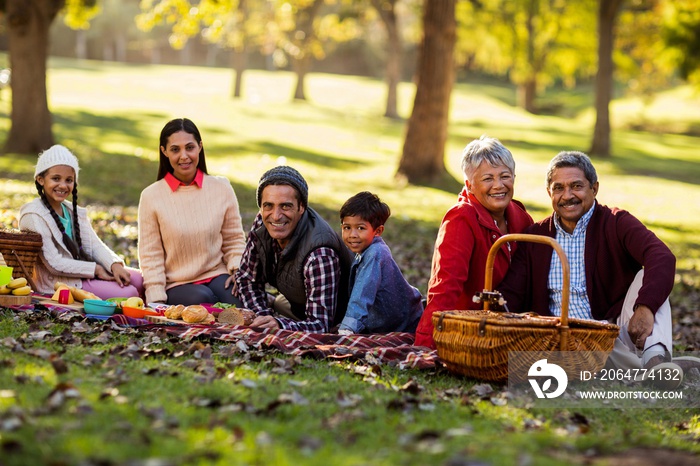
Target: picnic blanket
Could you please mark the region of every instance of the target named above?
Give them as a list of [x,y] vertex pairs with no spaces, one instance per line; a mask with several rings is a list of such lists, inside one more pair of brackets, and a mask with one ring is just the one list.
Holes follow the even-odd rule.
[[[439,367],[437,352],[425,347],[413,346],[414,334],[398,332],[384,334],[358,335],[318,334],[295,331],[262,329],[224,324],[197,325],[155,324],[144,319],[137,319],[118,314],[109,317],[88,315],[87,320],[109,320],[120,326],[128,326],[146,331],[160,329],[171,335],[187,340],[207,338],[236,344],[241,341],[250,347],[261,349],[273,349],[286,354],[323,359],[348,359],[352,360],[371,359],[379,363],[398,366],[403,369],[427,369]],[[81,315],[79,311],[52,304],[29,304],[11,307],[17,310],[32,311],[36,306],[46,309],[54,315],[63,314],[68,312]]]

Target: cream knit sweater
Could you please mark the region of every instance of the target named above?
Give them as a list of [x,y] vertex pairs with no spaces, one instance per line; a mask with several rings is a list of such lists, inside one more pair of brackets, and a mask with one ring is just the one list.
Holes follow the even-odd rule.
[[[96,262],[110,272],[113,263],[124,263],[114,252],[101,241],[92,227],[85,208],[78,206],[78,219],[83,250],[93,262],[75,260],[63,242],[62,233],[50,213],[41,200],[37,198],[21,207],[19,225],[20,229],[36,232],[41,234],[43,242],[39,260],[35,263],[34,274],[34,280],[39,292],[53,295],[55,282],[59,281],[78,288],[82,288],[82,279],[91,279],[95,277]],[[72,219],[72,204],[66,201],[64,205],[68,208]]]
[[228,178],[205,175],[201,189],[195,185],[181,186],[173,193],[164,178],[145,188],[141,194],[138,211],[139,263],[143,276],[147,302],[167,301],[166,289],[232,272],[239,267],[241,256],[246,242],[237,199]]

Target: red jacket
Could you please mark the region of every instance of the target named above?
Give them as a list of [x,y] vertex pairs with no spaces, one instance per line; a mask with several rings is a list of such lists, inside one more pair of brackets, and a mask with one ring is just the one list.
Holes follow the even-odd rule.
[[[675,257],[666,245],[629,212],[615,208],[611,209],[597,202],[586,231],[584,259],[587,291],[593,317],[597,320],[608,320],[617,318],[621,312],[622,305],[629,287],[643,265],[645,271],[642,286],[635,304],[645,304],[655,313],[668,297],[673,287],[675,271]],[[506,277],[498,287],[506,299],[510,312],[535,312],[549,316],[549,303],[548,278],[553,249],[548,245],[520,242],[520,246]],[[525,233],[556,237],[553,215],[529,228]]]
[[[497,239],[502,236],[488,210],[480,204],[474,195],[468,195],[465,187],[456,203],[444,216],[438,233],[432,263],[432,268],[427,297],[427,304],[416,331],[415,345],[434,348],[432,314],[437,311],[452,310],[479,309],[483,307],[472,301],[474,294],[483,291],[486,261],[490,248]],[[527,213],[522,203],[512,199],[505,212],[509,233],[520,233],[533,223],[531,216]],[[511,254],[515,252],[516,244],[511,242],[511,252],[504,244],[495,259],[493,282],[494,286],[498,285],[503,278],[509,266]]]

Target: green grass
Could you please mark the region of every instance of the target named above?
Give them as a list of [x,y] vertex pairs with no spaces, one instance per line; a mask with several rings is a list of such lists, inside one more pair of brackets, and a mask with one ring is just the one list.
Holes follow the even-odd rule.
[[[59,322],[46,315],[20,315],[0,311],[0,459],[3,464],[123,464],[151,459],[158,464],[392,465],[397,464],[604,464],[608,455],[642,447],[699,453],[700,421],[696,410],[595,409],[554,411],[497,404],[470,391],[475,382],[442,371],[401,370],[384,365],[292,359],[265,351],[231,351],[231,345],[211,342],[181,342],[162,334],[98,327],[80,333],[77,321]],[[95,226],[113,248],[134,261],[136,208],[141,190],[156,179],[158,135],[166,120],[184,115],[194,120],[202,131],[210,172],[231,178],[248,226],[255,213],[255,187],[260,175],[283,158],[302,172],[310,184],[310,203],[333,222],[343,201],[360,190],[373,190],[389,203],[393,213],[384,236],[409,280],[425,292],[435,236],[442,215],[453,203],[462,181],[458,163],[463,145],[484,133],[499,138],[513,151],[517,162],[516,197],[524,201],[537,220],[552,210],[542,183],[547,163],[561,149],[587,150],[593,121],[590,94],[583,89],[569,94],[554,89],[544,97],[561,111],[555,115],[531,115],[513,107],[514,89],[497,82],[458,83],[453,94],[446,163],[455,181],[436,188],[397,185],[394,175],[402,147],[406,121],[383,119],[385,85],[373,79],[311,74],[307,84],[308,102],[292,102],[293,74],[246,71],[242,100],[228,99],[232,76],[230,70],[163,66],[144,66],[52,59],[47,80],[56,139],[76,152],[81,163],[80,204],[90,205]],[[696,292],[700,267],[700,166],[694,129],[700,121],[698,99],[686,87],[663,93],[641,121],[636,100],[622,100],[612,103],[614,158],[595,161],[601,182],[599,201],[631,210],[667,242],[678,256],[679,284],[684,296]],[[0,156],[0,221],[12,226],[20,205],[35,196],[32,176],[36,155]],[[48,395],[62,382],[76,387],[76,396],[53,408]],[[9,130],[9,94],[4,90],[0,100],[0,135]],[[409,117],[413,88],[406,82],[400,86],[400,114]],[[47,357],[52,354],[67,364],[68,373],[56,373]],[[212,345],[210,360],[190,345]],[[697,301],[688,301],[689,316],[697,314]],[[418,389],[401,388],[411,381]],[[42,329],[52,333],[39,339]]]

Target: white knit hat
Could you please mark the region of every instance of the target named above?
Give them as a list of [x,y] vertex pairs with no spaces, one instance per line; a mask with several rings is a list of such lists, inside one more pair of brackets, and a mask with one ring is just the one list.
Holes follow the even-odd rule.
[[34,178],[51,168],[58,165],[65,165],[74,169],[76,182],[78,178],[79,166],[77,158],[65,147],[61,145],[54,145],[40,154],[35,169]]

